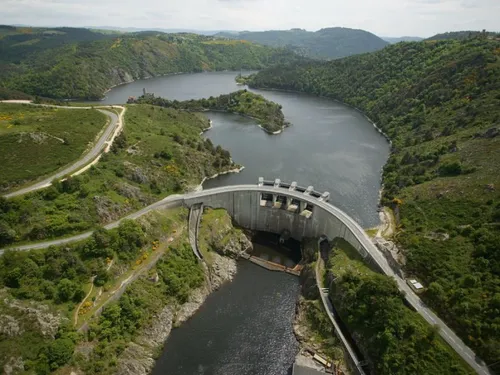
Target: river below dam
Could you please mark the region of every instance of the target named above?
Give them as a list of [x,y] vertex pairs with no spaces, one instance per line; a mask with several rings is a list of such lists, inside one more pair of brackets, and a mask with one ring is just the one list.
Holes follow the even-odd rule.
[[[232,114],[218,113],[207,113],[214,127],[203,135],[230,151],[234,161],[246,167],[241,173],[223,175],[205,182],[205,188],[236,184],[256,184],[259,176],[272,180],[279,178],[286,183],[294,181],[303,186],[313,185],[316,191],[330,191],[330,202],[344,211],[366,228],[378,225],[377,207],[379,198],[381,170],[389,154],[389,143],[362,114],[335,101],[302,94],[251,89],[267,98],[282,105],[285,117],[292,125],[278,135],[270,135],[257,127],[255,121]],[[242,260],[234,280],[209,297],[196,315],[171,334],[153,372],[154,375],[190,375],[194,374],[215,375],[237,374],[280,375],[288,374],[298,348],[293,332],[292,324],[299,287],[297,278],[290,275],[268,271]],[[113,88],[102,103],[107,104],[125,103],[129,96],[141,96],[143,88],[157,96],[181,100],[214,96],[242,89],[234,80],[237,72],[212,72],[166,76],[138,81]]]

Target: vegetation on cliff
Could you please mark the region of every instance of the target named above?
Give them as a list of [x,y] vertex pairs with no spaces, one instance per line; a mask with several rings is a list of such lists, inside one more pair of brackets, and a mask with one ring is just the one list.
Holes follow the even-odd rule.
[[[243,246],[249,243],[240,230],[234,229],[225,210],[210,210],[205,221],[212,228],[201,235],[206,245],[205,250],[214,256],[208,274],[196,258],[188,242],[186,230],[188,211],[184,208],[154,211],[134,221],[125,221],[115,230],[97,229],[89,239],[76,244],[24,252],[6,251],[0,259],[0,336],[0,342],[0,369],[7,373],[7,369],[12,368],[19,373],[33,373],[40,374],[77,372],[87,374],[104,374],[129,373],[132,367],[134,374],[148,374],[154,365],[153,359],[163,345],[172,328],[189,318],[200,305],[211,290],[218,288],[222,282],[229,280],[236,269],[235,261],[215,253],[225,249],[230,257],[244,250]],[[212,286],[205,285],[209,278]]]
[[[116,371],[117,359],[129,343],[139,335],[142,330],[153,325],[157,315],[167,306],[179,306],[187,301],[192,291],[204,283],[203,269],[196,260],[183,234],[173,241],[169,236],[177,237],[187,219],[186,210],[175,211],[155,212],[137,221],[125,221],[115,230],[96,230],[90,239],[75,245],[24,252],[7,251],[0,259],[0,284],[2,288],[0,306],[0,321],[4,322],[0,334],[8,339],[8,345],[0,345],[0,368],[4,369],[14,360],[21,364],[17,370],[40,374],[47,374],[64,366],[76,367],[88,374],[110,374]],[[138,279],[128,286],[123,296],[115,302],[113,295],[123,289],[123,280]],[[89,321],[89,329],[77,334],[75,330]],[[94,317],[95,312],[106,303],[101,317]]]
[[[19,30],[0,38],[2,53],[0,57],[0,86],[7,89],[21,91],[27,94],[53,98],[72,98],[99,99],[112,86],[142,78],[182,72],[199,72],[209,70],[261,69],[277,63],[299,59],[299,56],[290,51],[258,45],[245,41],[227,41],[205,36],[190,34],[166,34],[158,32],[146,32],[118,35],[107,35],[89,31],[81,33],[86,35],[79,37],[71,35],[67,38],[43,37],[34,38],[28,33]],[[53,32],[70,32],[57,29]],[[23,45],[19,53],[19,43]]]
[[129,100],[129,102],[143,104],[151,104],[163,107],[193,111],[222,111],[240,114],[246,116],[251,117],[257,120],[262,128],[269,133],[274,133],[282,131],[284,127],[288,125],[285,121],[282,110],[282,106],[266,99],[262,96],[245,90],[241,90],[228,94],[224,94],[217,97],[204,98],[197,100],[173,101],[147,94],[136,99]]
[[462,360],[440,337],[436,328],[429,325],[418,313],[413,311],[405,305],[404,298],[393,279],[375,272],[368,267],[356,250],[345,241],[338,239],[336,245],[329,255],[325,280],[325,285],[330,285],[330,296],[342,320],[346,324],[356,343],[363,353],[374,373],[387,375],[422,374],[436,375],[453,374],[468,374],[471,369]]
[[48,174],[80,158],[107,123],[107,117],[96,110],[81,110],[77,111],[66,109],[37,107],[28,105],[0,103],[0,149],[5,150],[0,155],[0,163],[2,170],[0,177],[0,190],[4,190]]
[[493,368],[500,366],[500,299],[500,261],[498,247],[500,240],[500,175],[497,170],[500,162],[500,42],[480,36],[464,40],[429,41],[417,43],[399,43],[374,53],[328,62],[316,62],[290,65],[268,69],[257,74],[252,81],[253,86],[301,91],[331,97],[361,109],[392,139],[393,149],[383,175],[384,190],[382,203],[394,206],[399,225],[397,239],[407,255],[406,271],[419,277],[428,288],[423,297],[438,313],[486,363],[496,363]]
[[116,140],[110,153],[104,155],[98,163],[83,174],[54,184],[49,188],[7,200],[0,198],[0,245],[7,245],[14,242],[42,240],[80,232],[122,217],[170,194],[187,190],[199,184],[204,177],[235,168],[231,160],[229,152],[201,137],[200,132],[209,126],[208,119],[202,116],[181,111],[147,105],[135,105],[129,107],[125,116],[125,127],[123,133]]
[[226,38],[247,40],[252,42],[275,47],[285,47],[301,55],[314,58],[329,59],[333,59],[363,53],[375,51],[384,48],[388,43],[372,33],[362,30],[338,27],[325,28],[315,32],[306,31],[302,29],[280,30],[261,31],[257,32],[246,31],[237,33],[227,33],[223,32],[215,35]]

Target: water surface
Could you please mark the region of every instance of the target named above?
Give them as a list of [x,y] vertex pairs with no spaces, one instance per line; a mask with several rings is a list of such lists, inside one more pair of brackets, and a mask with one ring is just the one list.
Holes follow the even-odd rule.
[[[246,166],[242,173],[225,175],[205,183],[206,188],[235,184],[256,183],[260,176],[270,179],[278,178],[287,182],[295,181],[304,186],[313,185],[317,191],[330,191],[331,203],[339,207],[365,227],[371,227],[378,223],[377,208],[381,169],[388,157],[389,146],[385,138],[378,133],[364,116],[350,108],[328,99],[301,94],[271,91],[252,90],[282,105],[286,119],[293,124],[280,135],[269,135],[256,126],[254,121],[235,115],[220,113],[208,113],[213,122],[213,129],[205,133],[215,144],[219,144],[230,151],[235,162]],[[116,87],[109,92],[104,103],[124,103],[129,96],[140,96],[143,88],[155,95],[178,100],[215,96],[241,89],[234,81],[237,72],[212,72],[208,73],[174,75],[154,78]]]
[[[256,126],[254,121],[233,114],[209,113],[214,127],[204,135],[230,151],[235,162],[244,165],[245,169],[239,174],[224,175],[205,183],[205,188],[236,184],[256,183],[259,176],[269,179],[279,178],[287,182],[295,181],[304,186],[313,185],[316,190],[331,192],[331,202],[349,214],[364,227],[371,227],[378,223],[377,208],[381,169],[388,156],[389,144],[360,113],[328,99],[292,93],[253,90],[282,105],[285,116],[293,125],[277,136],[269,135]],[[283,375],[288,373],[298,347],[291,328],[299,286],[297,278],[287,274],[268,271],[248,262],[241,262],[235,280],[210,296],[195,316],[171,334],[153,372],[154,375]],[[104,103],[123,103],[131,96],[140,96],[143,88],[162,97],[181,100],[214,96],[242,89],[234,82],[235,72],[188,74],[155,78],[117,87],[110,91]],[[281,255],[268,248],[259,248],[261,254],[278,259]]]
[[238,273],[233,282],[223,285],[220,290],[210,296],[195,315],[178,329],[173,330],[153,371],[152,375],[283,375],[288,373],[298,350],[298,344],[294,336],[292,326],[299,289],[298,278],[281,272],[271,272],[245,260],[238,264]]

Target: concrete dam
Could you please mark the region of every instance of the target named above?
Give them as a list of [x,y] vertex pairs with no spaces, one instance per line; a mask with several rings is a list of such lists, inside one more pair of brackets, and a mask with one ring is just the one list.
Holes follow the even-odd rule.
[[[184,196],[184,203],[188,208],[201,206],[215,208],[223,208],[229,213],[235,222],[242,227],[252,230],[269,232],[289,236],[294,239],[300,241],[304,238],[326,238],[330,241],[338,237],[343,238],[356,248],[365,259],[369,254],[366,247],[371,246],[379,254],[361,227],[350,217],[335,207],[327,203],[330,197],[329,193],[316,192],[312,186],[306,188],[299,186],[294,181],[290,184],[281,182],[280,180],[266,181],[261,178],[257,185],[238,185],[212,189]],[[372,261],[370,256],[367,261]]]
[[[351,244],[367,262],[371,264],[382,273],[394,278],[409,305],[423,317],[429,324],[439,327],[439,334],[478,374],[491,375],[487,366],[433,311],[426,306],[408,285],[398,270],[391,267],[391,262],[373,243],[360,225],[344,212],[328,203],[330,194],[316,192],[312,186],[306,188],[298,186],[295,182],[290,184],[281,182],[278,178],[274,181],[266,181],[261,177],[256,185],[236,185],[217,188],[186,194],[177,198],[169,199],[170,203],[181,201],[188,209],[195,205],[200,210],[204,206],[215,208],[224,208],[240,226],[252,230],[270,232],[278,234],[286,234],[299,241],[306,237],[313,238],[324,238],[331,241],[337,238],[342,238]],[[359,362],[352,356],[359,373],[363,373]],[[167,201],[159,204],[169,204]]]

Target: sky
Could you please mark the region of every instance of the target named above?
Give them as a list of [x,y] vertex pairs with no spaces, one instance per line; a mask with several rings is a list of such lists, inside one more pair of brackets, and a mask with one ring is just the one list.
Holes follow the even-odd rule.
[[500,0],[0,0],[0,24],[20,24],[36,26],[90,26],[95,27],[100,26],[148,28],[210,30],[259,30],[301,28],[313,31],[326,27],[346,27],[363,29],[381,36],[415,36],[428,37],[440,32],[463,30],[477,30],[500,31]]

